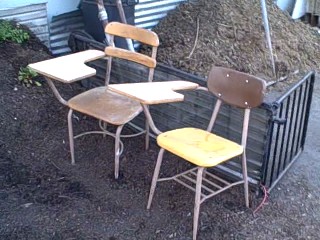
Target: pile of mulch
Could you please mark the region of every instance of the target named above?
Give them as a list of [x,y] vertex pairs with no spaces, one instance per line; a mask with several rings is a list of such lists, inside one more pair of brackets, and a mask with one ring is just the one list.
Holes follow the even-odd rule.
[[267,6],[273,46],[273,52],[276,62],[276,75],[273,74],[269,51],[266,43],[260,1],[252,0],[245,1],[233,0],[217,0],[213,1],[200,0],[196,1],[189,1],[181,5],[164,19],[159,24],[154,30],[159,36],[161,44],[158,51],[158,61],[193,74],[205,77],[208,73],[212,65],[228,67],[252,74],[263,78],[268,81],[273,81],[286,78],[285,86],[298,79],[310,70],[319,70],[320,62],[320,36],[317,29],[303,23],[292,20],[289,15],[279,9],[271,0],[267,0]]

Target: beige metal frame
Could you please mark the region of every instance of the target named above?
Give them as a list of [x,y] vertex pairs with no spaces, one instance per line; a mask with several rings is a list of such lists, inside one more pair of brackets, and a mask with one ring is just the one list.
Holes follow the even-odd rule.
[[[165,149],[164,147],[160,149],[157,160],[152,181],[147,205],[147,209],[150,209],[155,190],[157,183],[162,181],[173,180],[188,188],[195,192],[195,199],[193,225],[193,240],[197,238],[198,223],[200,206],[204,201],[236,185],[244,184],[245,205],[249,208],[249,190],[247,169],[246,148],[250,114],[250,109],[259,106],[263,101],[265,95],[266,81],[248,74],[237,71],[227,68],[213,66],[210,71],[207,80],[207,84],[208,88],[199,87],[198,89],[210,91],[217,99],[210,121],[207,128],[207,132],[211,133],[221,106],[222,102],[244,110],[242,127],[241,150],[234,155],[229,159],[225,158],[223,162],[230,160],[234,157],[241,156],[242,166],[242,175],[238,181],[227,181],[207,171],[208,167],[214,167],[220,164],[207,165],[203,163],[190,170],[177,174],[171,177],[159,178],[159,174]],[[150,126],[156,134],[162,134],[155,126],[147,107],[144,106],[143,108],[148,119]],[[178,149],[176,154],[184,157],[178,152],[182,149]],[[174,147],[171,146],[171,150],[174,154]],[[165,146],[160,141],[158,145]]]
[[[99,126],[101,129],[101,131],[90,131],[84,132],[75,136],[74,137],[73,130],[73,126],[72,121],[73,111],[71,108],[68,113],[68,128],[69,140],[71,156],[71,164],[73,165],[75,164],[74,143],[74,139],[90,134],[102,134],[105,136],[107,135],[113,137],[115,140],[115,178],[117,179],[119,175],[119,158],[123,151],[123,143],[120,138],[124,138],[135,137],[141,135],[145,133],[146,135],[146,139],[145,146],[147,150],[149,146],[149,126],[146,122],[146,129],[134,134],[121,135],[121,132],[124,125],[120,125],[117,129],[115,134],[110,132],[106,128],[106,124],[99,120]],[[61,95],[52,81],[49,77],[45,77],[49,85],[58,101],[67,107],[67,101]],[[107,64],[111,67],[111,65]],[[153,78],[149,78],[149,80]]]
[[[206,200],[232,187],[240,184],[244,184],[245,201],[246,207],[249,207],[249,191],[247,169],[247,164],[245,150],[243,151],[242,158],[243,179],[239,181],[233,182],[227,181],[205,170],[208,168],[200,167],[196,167],[186,171],[173,176],[172,177],[160,178],[159,177],[160,170],[165,149],[161,148],[158,155],[157,161],[152,180],[148,201],[147,209],[150,209],[157,182],[161,182],[171,180],[173,180],[196,193],[195,198],[194,212],[193,223],[193,239],[195,240],[197,237],[199,213],[200,211],[200,205]],[[246,148],[250,111],[250,109],[245,109],[244,120],[242,132],[242,145],[244,149]],[[218,113],[219,109],[221,105],[221,101],[217,100],[216,106],[214,110],[208,127],[208,131],[212,132],[211,131]],[[150,116],[148,113],[146,116]],[[158,129],[153,131],[159,131]],[[143,109],[146,111],[146,108]]]
[[[217,159],[203,159],[204,161],[184,156],[181,151],[188,146],[182,144],[175,148],[175,139],[182,139],[180,133],[188,132],[191,128],[182,129],[159,136],[158,143],[161,148],[159,152],[155,168],[151,185],[147,208],[150,209],[157,182],[173,180],[196,192],[194,212],[194,216],[193,239],[196,239],[197,234],[200,205],[206,200],[236,185],[244,184],[245,198],[245,204],[249,208],[249,194],[247,170],[246,155],[246,146],[250,113],[250,109],[259,106],[263,101],[266,85],[265,81],[256,77],[230,69],[213,66],[209,74],[207,81],[208,88],[196,86],[191,86],[184,88],[174,87],[168,83],[167,87],[172,90],[189,90],[193,89],[209,91],[216,96],[217,100],[210,120],[207,129],[207,134],[211,133],[219,111],[223,102],[233,106],[244,110],[241,145],[230,142],[222,139],[221,142],[226,143],[226,147],[231,146],[231,150],[229,154],[226,152],[230,157],[225,156]],[[164,87],[163,89],[157,88],[158,92],[145,94],[146,90],[153,84],[142,83],[134,85],[118,84],[110,85],[110,89],[115,92],[139,101],[142,106],[150,127],[157,136],[163,134],[155,125],[149,110],[148,105],[178,101],[182,101],[181,96],[177,96]],[[166,148],[173,153],[188,161],[196,163],[197,167],[171,177],[159,178],[159,174],[164,153]],[[207,168],[214,167],[235,157],[242,155],[242,168],[243,172],[238,181],[227,181],[207,171]],[[166,144],[165,138],[169,138]],[[207,158],[208,154],[202,154]],[[168,141],[172,144],[168,146]],[[232,147],[235,146],[237,150]],[[199,149],[200,151],[205,149]]]
[[[189,170],[170,177],[163,178],[159,178],[159,174],[165,149],[161,148],[159,152],[153,176],[148,200],[147,209],[150,209],[156,186],[158,182],[173,180],[195,192],[194,218],[193,223],[193,240],[196,240],[198,227],[198,222],[201,203],[210,198],[232,187],[240,184],[244,184],[245,202],[246,207],[249,207],[249,193],[247,169],[246,155],[245,151],[247,138],[250,113],[250,108],[245,109],[242,132],[242,139],[241,144],[244,149],[242,156],[243,179],[235,182],[229,182],[205,170],[208,168],[200,167],[196,167]],[[211,132],[220,108],[222,101],[218,99],[217,101],[210,121],[207,130]],[[159,134],[161,133],[155,126],[152,120],[151,115],[146,107],[144,107],[145,114],[147,117],[150,125],[155,133]],[[201,88],[203,91],[205,88]]]
[[[70,108],[68,115],[68,127],[70,147],[71,157],[71,162],[74,166],[75,162],[74,145],[74,139],[85,135],[92,134],[102,134],[105,136],[107,135],[115,138],[115,164],[114,175],[117,180],[119,176],[119,162],[120,156],[123,151],[123,144],[121,138],[135,137],[142,134],[146,134],[145,139],[145,147],[146,151],[149,147],[150,129],[147,119],[146,122],[145,129],[137,133],[138,134],[120,135],[124,125],[117,126],[116,133],[112,133],[108,131],[106,127],[108,124],[99,119],[99,125],[102,131],[92,131],[81,133],[74,137],[73,130],[72,119],[73,109]],[[113,58],[111,55],[107,57],[108,61],[107,63],[107,67],[105,81],[105,86],[108,87],[110,80],[111,75],[112,59]],[[151,57],[155,61],[157,53],[157,43],[153,42]],[[65,100],[61,97],[53,84],[51,87],[55,94],[58,98],[61,103],[66,104]],[[152,82],[154,74],[154,67],[149,67],[148,82]],[[118,34],[108,33],[109,39],[109,44],[114,47],[114,36]],[[118,57],[126,59],[126,57],[121,55],[120,52]],[[132,30],[128,30],[126,33],[130,35]],[[120,29],[119,31],[120,34],[124,34]],[[152,40],[146,39],[144,40],[148,42]],[[110,23],[113,24],[119,24],[117,23]],[[135,33],[134,32],[133,37]]]

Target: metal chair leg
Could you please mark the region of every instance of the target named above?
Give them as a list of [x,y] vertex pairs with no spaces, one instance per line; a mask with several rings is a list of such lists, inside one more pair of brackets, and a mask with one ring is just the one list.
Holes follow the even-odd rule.
[[74,138],[73,134],[72,117],[73,111],[71,108],[68,113],[68,124],[69,140],[70,147],[71,159],[71,164],[74,165],[75,163],[74,145]]
[[158,155],[156,166],[154,172],[151,186],[148,200],[147,209],[150,209],[152,201],[156,186],[158,179],[159,174],[161,165],[162,163],[163,156],[165,149],[161,148]]
[[242,168],[243,174],[244,186],[245,202],[246,207],[249,208],[249,188],[248,183],[247,166],[246,155],[245,150],[242,155]]
[[[107,128],[107,123],[103,121],[102,128],[103,126],[103,131],[106,132]],[[105,132],[103,135],[104,139],[107,135]]]
[[197,173],[196,191],[195,200],[194,212],[193,225],[193,240],[196,240],[198,227],[198,222],[200,209],[201,199],[202,180],[203,176],[203,172],[204,168],[203,167],[199,167]]
[[115,179],[118,179],[119,175],[119,165],[120,153],[121,155],[120,150],[120,136],[122,129],[124,125],[121,125],[117,127],[115,139],[115,170],[114,175],[115,173]]
[[205,178],[206,177],[207,169],[206,167],[203,171],[202,177]]
[[150,134],[150,127],[147,120],[146,121],[145,128],[146,132],[145,139],[145,150],[148,150],[149,148]]

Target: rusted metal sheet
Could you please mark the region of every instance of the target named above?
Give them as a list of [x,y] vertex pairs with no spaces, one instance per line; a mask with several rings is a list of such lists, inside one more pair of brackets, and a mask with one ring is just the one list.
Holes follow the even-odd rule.
[[13,20],[17,21],[21,24],[27,25],[30,29],[40,40],[42,42],[49,48],[49,32],[47,16],[47,3],[42,3],[40,4],[33,4],[25,6],[16,7],[12,8],[0,9],[0,19]]

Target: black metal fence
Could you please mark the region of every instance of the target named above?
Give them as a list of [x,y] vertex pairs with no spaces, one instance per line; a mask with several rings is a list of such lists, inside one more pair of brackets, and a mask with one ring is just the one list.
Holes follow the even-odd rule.
[[261,180],[262,184],[272,189],[299,156],[303,149],[305,142],[313,90],[315,74],[311,72],[296,84],[287,92],[271,104],[271,108],[273,112],[273,116],[270,120],[270,129],[263,163],[262,176],[263,176]]
[[[258,190],[261,183],[271,190],[298,157],[303,149],[307,129],[315,75],[311,72],[289,90],[278,97],[264,103],[258,108],[253,110],[251,114],[247,148],[248,169],[249,181]],[[184,126],[193,126],[205,129],[211,116],[211,109],[216,100],[212,95],[199,91],[189,91],[184,93],[185,101],[181,103],[174,103],[159,105],[150,107],[151,113],[158,128],[163,131]],[[237,142],[241,139],[241,113],[236,109],[224,106],[221,114],[218,118],[214,131]],[[111,80],[118,82],[135,82],[147,75],[146,69],[136,64],[121,60],[114,59],[111,76]],[[154,74],[155,81],[163,81],[183,79],[195,82],[203,86],[207,85],[205,79],[187,73],[159,63]],[[103,49],[104,45],[89,38],[82,34],[72,34],[69,43],[71,49],[75,52],[90,48]],[[243,176],[240,161],[236,158],[219,167],[218,171],[230,178]],[[93,87],[104,83],[106,61],[99,60],[91,63],[97,70],[97,76],[89,81],[86,86]],[[136,127],[144,128],[144,117],[141,115],[133,121]]]

